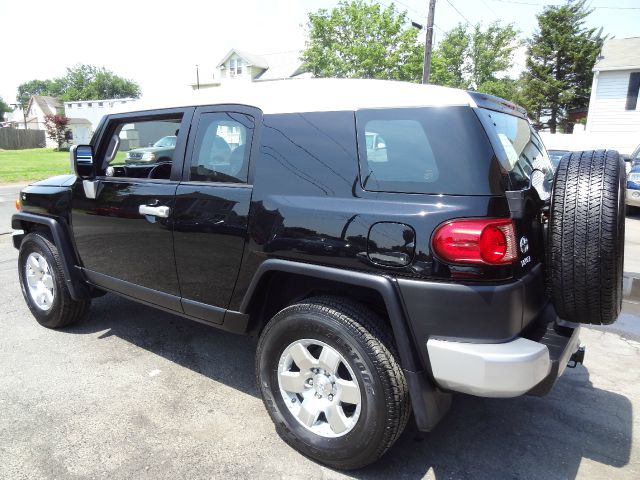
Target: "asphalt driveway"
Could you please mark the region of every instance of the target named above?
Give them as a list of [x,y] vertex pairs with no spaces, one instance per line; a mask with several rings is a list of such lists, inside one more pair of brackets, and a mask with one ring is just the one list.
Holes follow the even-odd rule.
[[[95,301],[89,319],[78,326],[57,332],[37,326],[26,308],[17,283],[16,254],[7,235],[0,236],[0,408],[0,479],[40,478],[256,478],[488,478],[611,478],[636,479],[640,477],[640,340],[605,331],[585,330],[582,339],[587,346],[586,366],[567,371],[549,397],[496,400],[457,395],[446,419],[430,434],[419,434],[412,425],[381,461],[365,470],[344,474],[320,466],[290,449],[278,438],[257,394],[253,374],[255,340],[222,332],[109,295]],[[640,306],[625,302],[625,314],[634,325],[640,318]]]

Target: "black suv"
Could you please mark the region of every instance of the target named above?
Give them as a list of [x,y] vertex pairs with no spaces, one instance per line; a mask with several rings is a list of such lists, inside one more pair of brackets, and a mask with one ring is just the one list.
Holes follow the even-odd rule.
[[[419,429],[429,432],[448,410],[452,391],[487,397],[546,394],[569,362],[579,363],[585,353],[578,340],[579,323],[607,324],[615,321],[621,306],[624,223],[624,166],[615,151],[573,152],[562,158],[555,176],[542,142],[519,107],[492,96],[430,86],[368,80],[299,80],[199,92],[188,98],[160,105],[126,104],[131,111],[105,116],[90,144],[71,150],[74,174],[51,178],[25,188],[20,194],[21,210],[12,219],[23,295],[36,320],[49,329],[68,325],[86,316],[92,298],[110,292],[229,331],[259,336],[255,376],[266,407],[283,439],[302,453],[334,468],[359,468],[379,458],[401,434],[412,412]],[[158,138],[178,132],[172,161],[133,167],[121,161],[127,150],[126,136]]]

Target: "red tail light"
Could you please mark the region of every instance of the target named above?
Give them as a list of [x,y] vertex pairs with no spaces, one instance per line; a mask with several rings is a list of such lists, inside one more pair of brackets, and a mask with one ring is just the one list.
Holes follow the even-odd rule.
[[514,225],[510,219],[464,219],[450,221],[439,227],[434,234],[432,242],[434,252],[444,261],[452,263],[499,265],[511,263],[517,259],[516,239]]

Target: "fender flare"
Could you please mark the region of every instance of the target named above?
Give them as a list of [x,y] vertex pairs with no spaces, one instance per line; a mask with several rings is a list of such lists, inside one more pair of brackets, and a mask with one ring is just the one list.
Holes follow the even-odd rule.
[[[423,431],[430,431],[448,410],[451,402],[451,395],[438,389],[424,367],[414,343],[414,337],[406,318],[401,294],[394,278],[386,276],[354,271],[319,265],[303,263],[279,259],[266,259],[257,269],[241,302],[240,312],[247,313],[251,301],[261,280],[266,273],[274,271],[301,275],[373,289],[380,294],[385,304],[396,343],[401,364],[408,385],[415,418],[418,428]],[[428,364],[428,358],[423,362]]]
[[[59,221],[54,218],[23,212],[13,214],[11,223],[13,230],[24,230],[24,226],[23,222],[46,226],[51,233],[53,241],[57,248],[62,262],[62,267],[65,278],[65,282],[71,297],[75,300],[83,300],[91,297],[88,286],[79,269],[75,268],[78,262],[76,261],[77,257],[73,248],[70,237],[64,226]],[[13,239],[15,247],[19,249],[24,235],[14,235]]]

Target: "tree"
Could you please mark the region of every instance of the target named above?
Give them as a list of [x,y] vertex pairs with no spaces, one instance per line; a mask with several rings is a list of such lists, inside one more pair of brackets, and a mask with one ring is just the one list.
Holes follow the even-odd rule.
[[48,95],[60,98],[63,101],[92,100],[108,98],[125,98],[129,97],[136,98],[140,97],[141,91],[139,85],[133,81],[116,75],[103,67],[81,64],[67,69],[66,74],[62,77],[44,80],[33,80],[21,84],[18,89],[17,101],[25,108],[31,95]]
[[391,79],[418,82],[421,78],[424,47],[417,41],[419,31],[407,23],[406,13],[398,12],[392,4],[383,8],[377,3],[369,5],[362,0],[343,1],[331,10],[321,9],[309,15],[308,30],[308,40],[301,58],[307,69],[317,77],[366,78]]
[[569,110],[588,107],[591,84],[593,76],[592,69],[604,40],[594,28],[588,29],[584,27],[584,20],[593,10],[585,9],[585,0],[568,0],[566,5],[545,7],[543,13],[537,15],[538,28],[528,44],[527,53],[526,70],[522,77],[524,88],[523,96],[528,104],[528,109],[535,123],[542,127],[548,127],[552,134],[559,128],[568,133],[573,131],[573,125],[568,119]]
[[484,28],[479,24],[472,26],[460,24],[447,32],[433,55],[432,66],[432,82],[436,84],[458,88],[475,90],[500,96],[512,100],[516,94],[516,84],[514,80],[504,76],[505,71],[511,66],[514,52],[521,44],[517,31],[512,24],[503,25],[496,21]]
[[69,120],[65,115],[55,115],[49,114],[45,116],[45,127],[48,137],[57,143],[58,150],[62,149],[63,144],[71,140],[71,133],[67,126],[68,126]]
[[129,97],[138,98],[140,95],[140,88],[135,82],[118,76],[102,67],[97,67],[90,65],[79,64],[72,68],[67,68],[67,72],[63,79],[64,89],[60,97],[63,101],[90,100],[109,98],[124,98]]
[[26,108],[31,97],[35,95],[41,95],[60,96],[62,93],[62,84],[61,79],[45,80],[39,80],[35,79],[24,83],[18,86],[18,93],[15,100],[24,108]]
[[3,100],[1,96],[0,98],[0,121],[2,120],[5,112],[8,113],[12,111],[11,107],[6,103]]

